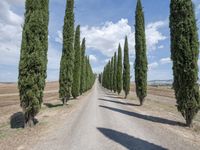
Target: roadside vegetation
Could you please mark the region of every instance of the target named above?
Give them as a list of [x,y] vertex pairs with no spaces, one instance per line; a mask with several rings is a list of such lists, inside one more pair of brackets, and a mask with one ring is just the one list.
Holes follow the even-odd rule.
[[[22,42],[20,58],[19,69],[19,78],[18,85],[20,97],[20,104],[23,110],[25,118],[25,126],[29,127],[33,126],[36,122],[35,117],[38,113],[41,108],[41,104],[43,103],[43,93],[45,86],[45,80],[47,76],[47,64],[48,42],[48,34],[49,12],[49,0],[39,1],[27,0],[26,5],[25,22],[23,28]],[[71,97],[76,98],[84,92],[88,91],[93,85],[95,80],[95,76],[93,72],[90,64],[89,57],[85,56],[85,44],[86,42],[84,38],[82,44],[80,42],[80,25],[78,25],[76,29],[76,33],[74,35],[74,0],[67,0],[65,16],[64,20],[63,33],[63,45],[62,56],[60,64],[59,92],[59,96],[63,104],[64,105]]]
[[[171,59],[173,63],[173,73],[174,77],[173,84],[173,88],[175,92],[175,96],[178,110],[186,120],[186,125],[192,128],[192,122],[194,118],[198,112],[200,108],[200,101],[198,79],[198,65],[199,47],[198,30],[195,16],[194,5],[192,0],[188,0],[176,1],[171,0],[170,9],[170,15],[169,19],[170,21],[171,45]],[[145,20],[141,0],[138,0],[137,3],[135,15],[135,84],[136,88],[135,90],[141,106],[142,106],[147,95],[147,73],[148,67],[146,47],[145,26]],[[127,82],[129,81],[130,73],[127,68],[129,63],[127,57],[127,50],[128,46],[126,46],[127,42],[125,42],[124,55],[124,68],[122,73],[122,57],[120,43],[118,49],[117,70],[115,75],[117,80],[113,81],[115,78],[109,74],[115,70],[114,66],[110,65],[110,61],[105,67],[102,74],[99,76],[99,80],[102,84],[102,86],[112,91],[112,89],[117,89],[118,94],[120,94],[122,89],[122,84],[125,94],[125,98],[127,97],[129,89]],[[110,83],[111,79],[113,83]],[[115,86],[114,82],[117,82]]]

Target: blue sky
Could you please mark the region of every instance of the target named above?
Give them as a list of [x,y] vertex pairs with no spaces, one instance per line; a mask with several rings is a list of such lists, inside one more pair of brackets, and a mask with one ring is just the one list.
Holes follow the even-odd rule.
[[[86,37],[87,47],[87,55],[89,55],[94,71],[98,73],[101,72],[108,59],[112,56],[117,49],[119,42],[123,48],[125,34],[129,39],[130,58],[131,68],[131,75],[134,76],[134,71],[133,66],[135,57],[134,42],[134,19],[136,3],[136,0],[75,0],[75,25],[81,24],[81,37]],[[170,58],[170,49],[168,20],[169,16],[169,0],[142,0],[145,15],[146,29],[146,33],[148,53],[149,70],[148,73],[148,80],[153,80],[172,79],[171,63]],[[0,3],[0,61],[0,82],[13,82],[17,81],[18,73],[18,67],[21,38],[25,0],[1,0]],[[49,34],[48,68],[47,80],[49,81],[58,80],[60,59],[62,48],[62,30],[65,8],[66,4],[66,0],[50,0],[50,11]],[[197,16],[197,20],[200,20],[200,0],[193,0],[196,8],[195,11]],[[200,21],[198,21],[198,27],[200,27]]]

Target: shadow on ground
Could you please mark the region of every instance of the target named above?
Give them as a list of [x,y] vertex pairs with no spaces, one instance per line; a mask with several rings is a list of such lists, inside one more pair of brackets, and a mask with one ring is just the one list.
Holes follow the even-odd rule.
[[62,104],[53,104],[49,103],[45,103],[43,104],[49,108],[51,108],[60,107],[64,105]]
[[138,104],[128,103],[117,101],[111,100],[100,98],[99,99],[99,100],[109,102],[111,102],[124,105],[137,106],[141,106]]
[[[22,112],[16,112],[18,113],[14,113],[10,118],[10,126],[12,129],[25,128],[25,120],[24,113]],[[33,124],[35,125],[39,122],[38,121],[35,117],[33,120]]]
[[124,99],[124,97],[115,95],[112,96],[108,95],[105,97],[111,98],[120,99]]
[[13,129],[20,128],[24,128],[25,126],[25,121],[24,114],[21,112],[16,112],[18,113],[14,113],[10,118],[10,127]]
[[153,122],[165,124],[176,126],[180,126],[184,127],[186,125],[183,123],[175,121],[162,118],[153,116],[145,115],[134,112],[129,111],[116,108],[106,106],[100,105],[98,106],[104,108],[105,108],[110,110],[118,112],[124,114],[134,117],[141,119],[142,119]]
[[102,134],[113,141],[118,143],[119,144],[120,144],[130,150],[167,150],[167,149],[155,144],[149,142],[135,137],[133,136],[131,136],[127,134],[110,129],[104,128],[97,128]]
[[[117,96],[116,93],[108,92],[105,91],[105,94],[108,95],[113,96]],[[121,96],[121,98],[122,98],[122,97]]]

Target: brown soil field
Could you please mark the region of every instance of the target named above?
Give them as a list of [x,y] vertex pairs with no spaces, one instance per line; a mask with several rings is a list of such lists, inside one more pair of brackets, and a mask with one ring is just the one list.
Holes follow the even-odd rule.
[[[158,107],[158,109],[162,110],[172,113],[176,115],[178,115],[178,117],[182,118],[182,117],[178,111],[177,112],[176,105],[176,101],[174,93],[174,90],[169,86],[148,86],[147,93],[146,102],[147,100],[148,105],[145,106],[152,107],[151,109],[155,110],[155,107]],[[133,84],[131,84],[131,91],[128,98],[132,100],[137,100],[137,97],[135,93],[135,85]],[[195,118],[195,123],[197,123],[199,127],[199,133],[200,131],[200,111]]]
[[[9,121],[9,117],[13,114],[21,111],[19,100],[19,96],[18,91],[17,84],[13,83],[9,84],[2,84],[1,82],[0,87],[0,123],[1,124]],[[44,95],[44,103],[48,103],[49,101],[53,101],[58,100],[58,82],[48,82],[46,85]]]

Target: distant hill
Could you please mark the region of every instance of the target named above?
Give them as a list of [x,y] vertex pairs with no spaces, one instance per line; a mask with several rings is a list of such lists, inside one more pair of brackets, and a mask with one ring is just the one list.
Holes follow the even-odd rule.
[[[172,86],[173,80],[171,79],[169,80],[154,80],[148,81],[148,85],[157,86],[168,86],[166,85],[171,86]],[[200,85],[200,80],[198,80],[198,84]]]
[[150,80],[152,81],[148,81],[148,85],[157,86],[163,86],[166,85],[164,86],[168,85],[171,86],[173,82],[173,80]]

